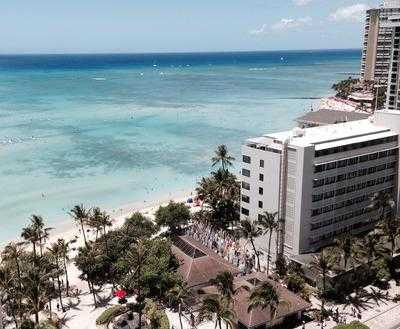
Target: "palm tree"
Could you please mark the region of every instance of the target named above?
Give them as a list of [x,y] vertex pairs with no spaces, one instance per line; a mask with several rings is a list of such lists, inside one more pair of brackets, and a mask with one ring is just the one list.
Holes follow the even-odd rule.
[[290,306],[288,302],[280,298],[280,297],[275,288],[268,282],[264,282],[254,288],[249,297],[249,301],[248,312],[250,312],[256,308],[260,308],[264,310],[269,307],[271,323],[276,316],[277,312],[279,306],[283,305]]
[[85,209],[85,207],[81,204],[82,205],[77,205],[72,208],[69,214],[80,226],[82,231],[83,236],[85,245],[88,246],[88,245],[85,233],[84,225],[88,220],[90,215],[90,211]]
[[36,229],[31,225],[28,226],[22,229],[21,237],[26,240],[26,243],[31,243],[33,250],[34,262],[37,263],[37,244],[40,240],[41,238],[39,233],[37,229]]
[[70,287],[69,282],[68,269],[67,264],[69,261],[69,243],[67,242],[63,239],[58,239],[57,244],[58,242],[60,254],[60,258],[62,262],[63,266],[63,272],[65,273],[66,287],[66,293],[68,297],[69,295],[69,289]]
[[371,200],[371,204],[370,209],[371,207],[374,209],[380,210],[380,218],[383,220],[385,217],[387,210],[392,210],[395,204],[393,198],[392,194],[387,192],[381,192],[383,191],[376,193],[372,196]]
[[398,218],[393,216],[389,216],[378,223],[376,227],[376,232],[379,236],[384,237],[390,242],[391,248],[391,256],[393,257],[394,254],[396,249],[396,240],[397,238],[400,234],[400,222]]
[[351,260],[354,239],[351,233],[347,233],[334,240],[335,243],[342,253],[343,254],[344,262],[344,270],[347,270],[347,265],[350,258]]
[[39,242],[40,254],[41,258],[43,255],[43,245],[48,237],[49,236],[49,232],[52,228],[45,228],[45,226],[44,221],[42,217],[38,215],[32,215],[31,218],[31,227],[36,231],[39,238]]
[[60,303],[61,309],[64,310],[63,302],[62,297],[62,289],[61,285],[60,276],[63,272],[63,270],[60,265],[60,258],[62,257],[62,253],[61,246],[59,243],[52,243],[50,247],[48,249],[52,258],[54,266],[55,266],[55,270],[54,274],[57,280],[58,290],[58,296]]
[[[331,268],[331,263],[330,263],[326,254],[326,250],[322,249],[319,255],[314,255],[312,260],[309,266],[311,270],[313,270],[321,274],[322,276],[322,283],[321,304],[321,314],[322,316],[325,312],[325,308],[326,286],[326,276],[328,272]],[[322,327],[322,323],[321,321],[321,325]]]
[[268,240],[267,257],[267,275],[269,275],[269,271],[271,254],[271,241],[273,232],[277,230],[278,228],[278,224],[277,220],[278,212],[270,213],[271,212],[266,212],[259,218],[258,222],[259,224],[263,229],[263,233],[265,234],[269,234]]
[[226,145],[219,145],[215,151],[215,155],[212,159],[212,165],[213,167],[220,163],[223,170],[227,170],[229,168],[228,167],[232,166],[232,162],[236,159],[230,155],[227,149]]
[[257,270],[260,271],[260,265],[259,254],[255,246],[254,240],[259,237],[262,233],[262,232],[261,228],[251,221],[247,219],[241,221],[239,227],[239,232],[242,237],[250,242],[253,249],[253,251],[257,259]]
[[21,296],[22,290],[22,279],[20,259],[24,254],[25,252],[23,248],[23,243],[17,243],[11,242],[5,246],[1,254],[2,261],[8,262],[14,265],[16,270],[19,293],[18,296],[19,296],[18,300],[19,314],[21,320],[22,318],[22,294]]
[[209,321],[215,321],[215,328],[219,327],[219,329],[222,329],[222,322],[225,322],[227,328],[234,328],[235,316],[235,312],[230,308],[230,304],[227,300],[220,296],[214,295],[209,295],[204,298],[201,305],[198,316],[199,321],[202,322],[206,320]]
[[169,299],[171,304],[177,304],[178,306],[178,310],[180,325],[181,329],[184,329],[182,319],[182,307],[185,302],[185,301],[190,295],[190,291],[187,287],[185,283],[182,282],[177,284],[172,288],[168,291],[167,295]]
[[50,287],[50,279],[53,275],[53,273],[48,273],[47,271],[48,269],[42,258],[39,261],[38,265],[30,264],[28,263],[23,275],[22,282],[23,289],[25,298],[27,302],[29,307],[35,315],[35,322],[37,326],[39,323],[39,313],[42,307],[47,301],[47,293]]

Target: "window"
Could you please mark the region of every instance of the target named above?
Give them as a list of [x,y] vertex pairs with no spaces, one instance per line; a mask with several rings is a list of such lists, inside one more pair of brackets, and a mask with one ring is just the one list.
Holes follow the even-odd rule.
[[315,187],[319,187],[324,185],[324,180],[323,178],[321,179],[314,179],[313,184],[314,189]]
[[368,168],[368,174],[372,174],[376,172],[377,170],[377,168],[375,167],[372,167]]
[[263,202],[262,201],[258,201],[258,206],[259,208],[263,208]]
[[250,190],[250,184],[246,182],[242,182],[242,188],[246,190]]
[[327,177],[325,180],[325,185],[327,185],[335,183],[336,179],[336,177]]
[[242,169],[242,175],[248,177],[250,177],[250,170],[246,169]]
[[312,195],[312,202],[317,202],[323,200],[323,194],[320,194],[316,195]]
[[347,164],[347,160],[341,160],[339,161],[338,162],[337,168],[338,166],[338,168],[345,167]]
[[264,168],[264,160],[260,160],[260,167],[263,168]]
[[251,162],[251,158],[249,156],[243,155],[243,162],[246,163],[250,164]]
[[336,162],[333,162],[326,164],[326,170],[331,170],[336,168]]
[[351,179],[356,178],[358,173],[357,171],[354,171],[347,174],[347,179]]
[[369,156],[369,160],[376,160],[378,157],[378,153],[373,153],[375,154],[370,154]]
[[365,162],[369,160],[369,156],[367,155],[362,155],[364,156],[360,156],[359,161],[360,162]]
[[395,167],[396,166],[396,162],[392,162],[388,164],[387,165],[387,169],[390,169]]
[[376,170],[379,171],[381,171],[386,169],[386,164],[382,164],[382,165],[377,166]]
[[363,176],[367,175],[368,171],[368,170],[369,169],[366,168],[358,170],[358,176]]
[[248,196],[244,195],[242,195],[242,201],[246,203],[249,203],[250,202],[250,198]]
[[249,210],[245,208],[242,207],[241,209],[241,213],[246,216],[249,216]]
[[259,179],[260,181],[264,181],[264,175],[263,174],[259,174]]
[[314,173],[318,173],[324,171],[325,169],[325,165],[316,165],[314,169]]
[[324,199],[328,199],[334,197],[334,191],[332,190],[333,191],[325,192],[324,195]]
[[349,165],[354,165],[358,163],[358,157],[354,158],[352,158],[347,160],[348,165],[351,166]]
[[344,187],[345,188],[341,188],[337,190],[336,189],[335,195],[338,196],[342,195],[346,193],[346,188]]
[[342,175],[338,175],[337,178],[337,182],[343,181],[346,180],[346,174],[340,174]]
[[263,188],[261,187],[259,187],[259,194],[262,195],[263,195]]

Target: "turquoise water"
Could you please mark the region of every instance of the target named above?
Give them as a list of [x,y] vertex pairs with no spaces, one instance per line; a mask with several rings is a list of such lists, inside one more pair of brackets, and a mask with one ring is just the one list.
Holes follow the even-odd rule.
[[41,214],[53,227],[66,216],[67,210],[77,203],[114,208],[133,202],[148,201],[190,188],[210,169],[210,158],[216,146],[224,142],[238,159],[242,141],[249,137],[276,130],[291,128],[296,117],[310,107],[314,98],[330,94],[331,83],[359,70],[360,51],[315,51],[308,52],[229,53],[217,54],[111,55],[0,56],[0,241],[15,237],[32,213]]

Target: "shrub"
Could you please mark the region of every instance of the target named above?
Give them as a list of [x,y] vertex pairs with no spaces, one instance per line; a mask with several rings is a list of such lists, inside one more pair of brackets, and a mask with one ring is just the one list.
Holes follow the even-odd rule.
[[106,325],[110,323],[114,318],[125,313],[126,313],[127,309],[126,306],[120,305],[115,305],[106,310],[98,317],[96,321],[96,325]]
[[170,327],[169,321],[165,311],[158,309],[158,308],[155,302],[150,299],[146,299],[146,305],[144,310],[147,318],[150,322],[152,328],[165,329],[169,329]]
[[336,326],[332,329],[369,329],[369,327],[358,321],[354,321],[348,324],[341,324],[337,326]]

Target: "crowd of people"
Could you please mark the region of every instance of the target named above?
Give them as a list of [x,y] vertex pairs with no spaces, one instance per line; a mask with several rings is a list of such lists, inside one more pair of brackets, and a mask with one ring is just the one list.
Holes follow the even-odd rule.
[[206,223],[196,222],[187,229],[186,234],[192,237],[217,253],[239,269],[243,275],[251,273],[256,265],[256,257],[245,241],[242,241],[225,231],[215,229]]

